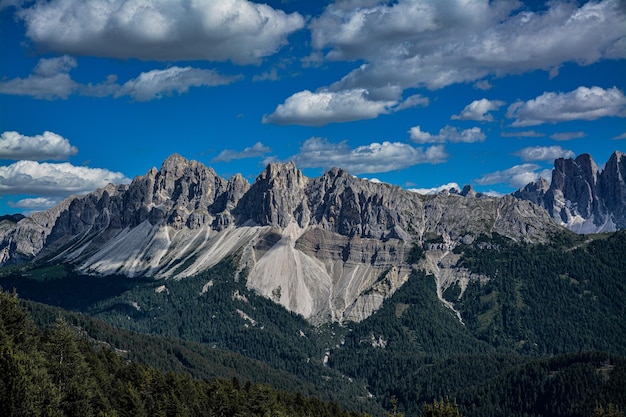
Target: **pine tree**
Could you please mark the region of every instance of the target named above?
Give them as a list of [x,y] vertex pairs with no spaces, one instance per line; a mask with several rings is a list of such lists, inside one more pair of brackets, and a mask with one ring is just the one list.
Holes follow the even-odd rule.
[[425,404],[424,409],[424,417],[462,417],[462,416],[455,402],[454,404],[451,404],[449,399],[446,399],[445,403],[442,399],[439,403],[436,399],[433,404]]
[[591,417],[624,417],[625,415],[624,411],[617,406],[612,405],[614,404],[610,404],[606,410],[600,405],[596,407]]
[[397,398],[394,394],[391,398],[390,403],[391,401],[392,410],[390,413],[386,413],[387,417],[404,417],[403,413],[398,412],[398,400]]
[[79,416],[88,417],[93,415],[91,404],[93,381],[83,355],[79,349],[75,332],[68,323],[61,319],[57,319],[44,345],[44,349],[47,356],[48,370],[53,382],[61,396],[61,408],[64,414],[70,416]]
[[45,367],[45,361],[39,350],[39,340],[37,336],[37,330],[26,314],[19,306],[17,297],[0,291],[0,376],[0,415],[9,417],[14,416],[43,416],[54,415],[54,410],[58,408],[60,398]]

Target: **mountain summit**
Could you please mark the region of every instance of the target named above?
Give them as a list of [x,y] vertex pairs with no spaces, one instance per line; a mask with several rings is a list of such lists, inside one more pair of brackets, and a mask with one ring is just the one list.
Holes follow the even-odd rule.
[[56,207],[17,221],[5,220],[0,223],[0,262],[5,265],[30,260],[70,263],[83,273],[98,275],[120,274],[130,277],[183,278],[207,270],[228,256],[237,256],[240,273],[245,271],[248,287],[316,323],[347,320],[360,321],[374,311],[407,280],[415,259],[410,252],[425,250],[426,257],[420,262],[436,276],[442,271],[443,260],[458,243],[471,243],[481,236],[498,234],[517,241],[545,242],[550,234],[562,230],[542,208],[507,195],[501,198],[478,196],[474,193],[422,195],[393,186],[357,178],[341,169],[333,168],[317,179],[306,178],[294,163],[271,163],[251,185],[239,174],[226,181],[201,163],[172,154],[159,169],[153,168],[127,185],[111,185],[87,195],[69,198]]
[[551,184],[543,179],[528,185],[512,194],[519,198],[531,201],[544,207],[557,222],[578,233],[590,233],[615,231],[626,227],[626,157],[624,153],[616,151],[611,156],[601,172],[589,154],[582,154],[574,159],[568,159],[560,158],[555,160]]

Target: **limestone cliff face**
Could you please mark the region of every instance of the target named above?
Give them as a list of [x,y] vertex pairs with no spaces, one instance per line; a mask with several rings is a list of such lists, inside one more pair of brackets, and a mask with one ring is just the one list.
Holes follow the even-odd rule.
[[370,315],[407,280],[413,266],[408,263],[410,249],[417,244],[432,253],[449,253],[459,243],[470,243],[480,235],[497,233],[518,241],[544,242],[550,233],[561,229],[547,213],[534,204],[508,196],[503,198],[482,197],[473,192],[424,196],[393,186],[359,179],[340,169],[332,169],[317,179],[306,178],[293,163],[269,164],[252,185],[238,174],[227,181],[200,163],[173,154],[158,171],[155,167],[126,186],[109,186],[88,195],[70,198],[57,207],[18,221],[5,220],[0,223],[0,262],[6,264],[33,259],[72,263],[85,273],[102,275],[115,274],[161,278],[183,278],[206,270],[227,256],[237,255],[249,287],[315,323],[350,320],[359,321]]
[[411,224],[415,224],[423,210],[423,204],[419,196],[403,190],[398,187],[385,184],[375,183],[354,177],[343,170],[334,168],[329,171],[321,177],[312,181],[307,194],[308,202],[312,215],[312,221],[325,229],[333,231],[346,236],[378,239],[383,240],[394,238],[409,240],[411,236],[406,232]]
[[514,193],[515,197],[531,201],[544,207],[556,221],[574,231],[580,233],[589,233],[614,231],[626,227],[626,159],[623,153],[616,151],[612,155],[601,172],[589,154],[583,154],[574,159],[566,159],[560,158],[555,161],[551,184],[542,179],[535,183],[531,183]]
[[235,211],[241,223],[251,220],[256,223],[262,225],[285,227],[292,222],[296,222],[301,226],[308,224],[310,215],[306,200],[305,190],[308,180],[292,161],[286,164],[271,163],[257,178],[254,184],[242,198]]

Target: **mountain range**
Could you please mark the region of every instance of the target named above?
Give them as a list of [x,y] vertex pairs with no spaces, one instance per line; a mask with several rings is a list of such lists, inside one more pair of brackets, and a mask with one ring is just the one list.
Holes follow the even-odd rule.
[[494,197],[477,194],[468,186],[461,193],[447,192],[426,196],[387,184],[357,178],[337,167],[316,178],[308,178],[292,163],[270,163],[251,185],[240,174],[224,180],[210,168],[175,154],[128,185],[110,185],[87,195],[71,197],[52,209],[25,217],[5,217],[0,224],[0,264],[8,265],[32,260],[73,264],[82,274],[181,279],[205,271],[230,256],[238,255],[238,272],[245,272],[246,286],[314,323],[361,321],[377,310],[407,280],[415,263],[436,277],[439,298],[453,308],[441,295],[451,285],[478,279],[456,265],[459,257],[452,251],[458,244],[469,244],[484,236],[502,236],[518,242],[544,243],[567,226],[577,231],[609,231],[626,225],[625,159],[623,153],[615,152],[601,173],[589,155],[582,155],[574,160],[556,159],[551,185],[543,179],[520,190],[512,196]]
[[316,323],[348,320],[359,321],[368,316],[407,279],[412,268],[409,256],[414,247],[426,249],[433,270],[458,242],[470,243],[482,235],[500,234],[517,241],[541,242],[560,229],[545,211],[534,204],[509,196],[501,198],[451,194],[421,195],[393,186],[357,178],[340,169],[331,169],[319,178],[308,178],[292,163],[271,163],[251,185],[239,174],[226,181],[201,163],[172,154],[162,165],[133,180],[130,185],[109,186],[87,195],[69,198],[56,207],[15,222],[5,219],[0,230],[2,265],[35,259],[74,264],[81,273],[101,275],[121,274],[129,277],[182,278],[207,270],[228,256],[239,254],[239,271],[247,270],[247,286]]
[[110,346],[128,359],[200,377],[236,377],[336,400],[350,409],[383,415],[395,397],[400,410],[416,415],[425,402],[448,397],[458,399],[465,416],[589,416],[596,404],[626,406],[626,398],[618,388],[626,379],[626,316],[624,283],[626,232],[579,235],[564,227],[582,223],[596,231],[623,225],[624,154],[616,152],[600,171],[586,154],[572,160],[556,160],[551,184],[538,183],[502,197],[482,195],[468,187],[427,196],[386,184],[359,179],[336,167],[317,178],[308,178],[291,163],[270,163],[251,184],[238,174],[227,181],[203,164],[174,155],[128,185],[110,185],[87,195],[71,197],[52,209],[28,216],[16,215],[0,217],[0,287],[18,292],[42,328],[62,316],[95,346]]

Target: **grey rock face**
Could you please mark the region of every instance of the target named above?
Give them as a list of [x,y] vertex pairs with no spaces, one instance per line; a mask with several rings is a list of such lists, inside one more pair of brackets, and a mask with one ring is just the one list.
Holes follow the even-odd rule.
[[616,152],[611,155],[600,176],[599,193],[601,196],[607,211],[611,217],[616,229],[621,229],[626,228],[626,154],[620,152]]
[[398,187],[376,183],[353,177],[345,171],[340,169],[332,169],[321,177],[312,181],[307,193],[308,202],[312,215],[312,221],[325,229],[333,231],[346,236],[378,239],[383,240],[398,237],[408,240],[410,238],[406,231],[409,230],[409,224],[417,220],[416,216],[422,211],[422,204],[417,195],[403,190]]
[[0,265],[10,265],[29,261],[33,259],[43,250],[45,243],[61,213],[66,210],[75,197],[70,197],[55,207],[43,212],[35,213],[29,217],[23,218],[16,223],[9,219],[0,221]]
[[[518,241],[544,242],[553,231],[562,230],[544,210],[534,204],[511,197],[496,198],[476,195],[470,188],[461,194],[449,193],[425,196],[393,186],[359,179],[336,167],[316,179],[309,179],[291,163],[268,165],[251,186],[240,174],[227,181],[200,163],[174,154],[164,162],[160,170],[154,168],[125,186],[110,185],[88,195],[70,198],[57,207],[15,222],[8,220],[0,222],[0,263],[7,264],[37,258],[72,263],[85,273],[102,275],[115,274],[161,278],[183,278],[206,270],[227,256],[237,254],[249,287],[315,323],[350,320],[359,321],[370,315],[407,280],[413,266],[406,261],[413,244],[444,255],[460,243],[472,243],[479,235],[497,233]],[[615,164],[615,171],[623,174],[623,162]],[[453,282],[447,271],[445,282]]]
[[626,187],[624,180],[626,171],[626,164],[623,153],[615,151],[611,156],[604,169],[600,172],[590,155],[583,154],[574,159],[556,159],[552,175],[552,180],[550,184],[543,179],[528,185],[514,193],[515,197],[533,202],[545,208],[556,221],[574,231],[580,233],[589,233],[613,231],[626,227],[626,199],[625,195]]
[[242,198],[235,212],[242,223],[249,219],[260,225],[265,225],[285,227],[294,220],[301,226],[309,223],[309,211],[306,201],[305,190],[308,180],[295,166],[293,162],[285,164],[271,163],[257,178],[254,184]]
[[512,195],[523,200],[527,200],[532,202],[545,208],[544,197],[550,188],[550,183],[546,180],[544,178],[540,178],[537,182],[527,184],[526,186],[517,191]]
[[475,197],[479,194],[470,186],[472,185],[465,185],[462,190],[461,189],[460,195],[465,197],[469,196],[471,197]]

